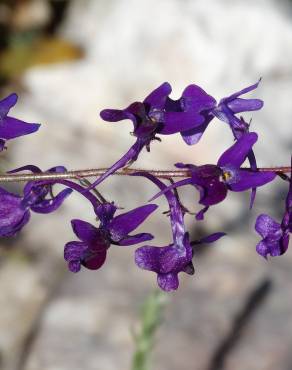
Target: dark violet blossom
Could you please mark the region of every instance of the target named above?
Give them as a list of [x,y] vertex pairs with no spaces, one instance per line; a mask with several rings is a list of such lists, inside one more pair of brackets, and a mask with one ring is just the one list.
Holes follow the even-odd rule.
[[[183,212],[179,201],[172,191],[166,191],[165,195],[169,204],[170,210],[170,217],[173,240],[173,242],[165,247],[145,246],[138,248],[135,253],[135,262],[140,268],[157,273],[157,281],[160,288],[165,291],[170,291],[178,289],[179,284],[178,273],[183,272],[192,275],[194,274],[194,268],[192,263],[193,253],[192,245],[214,242],[224,235],[224,233],[216,233],[204,238],[199,241],[190,242],[188,233],[185,230]],[[150,174],[139,172],[134,175],[144,176],[157,185],[161,190],[165,190],[167,188],[165,184]]]
[[221,99],[218,105],[212,110],[212,114],[221,120],[229,124],[229,125],[232,130],[234,137],[238,139],[241,135],[249,130],[249,126],[243,119],[236,116],[237,113],[260,110],[263,107],[264,103],[261,99],[244,99],[240,98],[240,96],[254,90],[259,86],[260,80],[258,82],[239,91],[233,94],[228,97]]
[[[290,235],[288,234],[292,233],[292,175],[290,175],[290,183],[288,193],[286,198],[285,207],[285,212],[281,224],[276,221],[268,215],[264,214],[258,215],[255,226],[256,231],[261,235],[263,239],[256,245],[256,251],[266,259],[268,255],[273,256],[277,256],[281,255],[285,253],[288,247]],[[292,162],[291,165],[292,168]]]
[[[55,196],[52,193],[52,184],[47,184],[30,181],[25,185],[22,196],[17,195],[2,188],[0,188],[0,236],[4,237],[13,236],[27,224],[30,218],[30,211],[46,214],[54,211],[60,207],[63,202],[72,191],[73,190],[67,188],[63,190]],[[21,168],[10,172],[17,172],[20,170],[31,170],[34,172],[41,172],[39,168],[35,166],[25,166]],[[49,172],[62,172],[66,170],[63,166],[59,166],[50,169]]]
[[205,116],[201,114],[201,111],[212,107],[214,99],[206,94],[203,90],[196,86],[191,85],[185,89],[180,99],[176,101],[169,98],[172,89],[169,83],[165,82],[146,97],[143,102],[134,102],[126,108],[122,110],[112,109],[106,109],[101,111],[100,115],[103,120],[111,122],[116,122],[127,119],[131,120],[134,127],[133,134],[136,138],[136,141],[126,154],[120,159],[91,185],[89,190],[101,183],[107,177],[119,169],[137,160],[139,154],[144,147],[150,152],[150,143],[154,140],[161,140],[156,134],[168,135],[186,131],[204,123],[205,121]]
[[[211,121],[215,117],[222,121],[226,122],[230,127],[236,139],[239,139],[242,134],[249,131],[249,125],[243,119],[236,116],[237,113],[259,110],[263,107],[263,101],[259,99],[243,99],[239,97],[257,88],[259,84],[260,80],[258,82],[231,95],[220,100],[218,104],[215,99],[206,93],[206,92],[196,85],[191,85],[187,87],[185,91],[191,91],[189,103],[196,111],[196,99],[200,102],[204,102],[204,105],[200,106],[199,109],[200,115],[204,117],[204,121],[200,123],[197,122],[192,129],[181,132],[181,134],[186,143],[190,145],[195,144],[198,142]],[[183,96],[180,100],[183,105]]]
[[[243,99],[239,97],[245,94],[256,89],[260,83],[261,79],[258,82],[239,91],[221,100],[216,108],[212,110],[212,114],[229,125],[235,138],[237,140],[245,133],[249,131],[249,125],[242,117],[238,118],[236,115],[237,113],[260,110],[263,107],[264,103],[261,99]],[[250,151],[247,157],[249,161],[252,170],[256,172],[257,168],[256,159],[253,150]],[[256,188],[252,187],[250,202],[250,208],[252,208],[255,199],[256,193]]]
[[70,271],[74,272],[78,272],[82,265],[89,269],[95,270],[100,268],[105,262],[107,251],[111,244],[122,246],[127,246],[153,239],[152,235],[148,233],[142,233],[134,235],[128,235],[135,229],[158,207],[154,204],[145,205],[134,209],[128,212],[114,217],[117,207],[112,203],[105,203],[98,206],[95,211],[100,220],[100,224],[98,228],[87,222],[78,219],[70,221],[74,232],[81,241],[73,241],[66,243],[64,251],[64,257],[68,264]]
[[[199,113],[205,117],[204,122],[191,129],[181,133],[183,138],[187,144],[191,145],[198,142],[211,121],[215,117],[222,121],[226,122],[230,127],[235,139],[237,140],[245,133],[249,132],[249,124],[241,117],[239,118],[235,115],[238,113],[258,110],[262,108],[264,103],[259,99],[243,99],[239,97],[257,88],[259,84],[260,80],[257,83],[247,87],[231,95],[220,100],[218,104],[217,104],[215,99],[211,97],[199,87],[195,85],[191,85],[187,88],[191,88],[195,91],[197,88],[200,92],[200,97],[205,95],[205,99],[208,99],[210,106],[208,109],[201,110]],[[256,157],[251,149],[247,156],[252,170],[257,171]],[[256,189],[252,188],[250,203],[250,208],[252,208],[256,194]]]
[[[224,200],[227,194],[228,190],[239,192],[252,188],[261,186],[273,180],[276,176],[276,172],[265,172],[253,171],[249,169],[240,169],[241,166],[247,157],[250,151],[257,140],[257,133],[245,133],[227,150],[220,157],[216,165],[210,165],[196,166],[192,164],[177,164],[176,166],[180,168],[186,168],[190,170],[191,177],[181,180],[164,190],[170,189],[189,184],[194,186],[200,191],[200,198],[199,203],[206,207],[197,215],[197,219],[203,219],[203,213],[207,210],[209,206],[219,203]],[[152,200],[163,193],[159,192]]]
[[0,101],[0,152],[5,148],[5,141],[8,140],[13,139],[17,137],[25,135],[30,134],[38,130],[40,126],[39,124],[33,124],[27,123],[12,117],[7,116],[10,110],[16,103],[18,98],[16,94],[12,94]]

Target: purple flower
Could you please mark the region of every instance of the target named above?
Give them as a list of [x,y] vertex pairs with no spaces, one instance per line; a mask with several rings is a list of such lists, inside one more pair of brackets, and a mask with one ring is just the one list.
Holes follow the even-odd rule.
[[203,90],[196,86],[192,85],[185,89],[180,99],[176,101],[169,98],[171,91],[170,83],[164,83],[148,95],[143,102],[134,102],[126,108],[122,110],[108,109],[101,111],[100,115],[103,120],[111,122],[116,122],[127,119],[131,120],[134,127],[133,134],[136,138],[136,141],[126,154],[120,159],[90,186],[89,190],[101,183],[106,178],[111,174],[130,163],[136,161],[141,151],[145,147],[150,152],[150,143],[154,140],[161,140],[155,135],[159,134],[164,135],[168,135],[186,131],[204,123],[205,121],[205,116],[201,114],[202,110],[210,108],[213,104],[214,99],[206,94]]
[[[200,112],[205,118],[204,122],[190,130],[181,133],[186,143],[190,145],[198,142],[211,121],[215,117],[222,121],[226,122],[230,127],[236,140],[237,140],[245,133],[249,131],[249,126],[242,117],[238,118],[235,114],[242,112],[252,111],[261,109],[264,104],[262,100],[256,99],[243,99],[239,97],[257,88],[260,81],[227,97],[220,100],[219,104],[217,104],[215,99],[206,94],[205,92],[195,85],[191,85],[195,91],[195,88],[200,89],[201,95],[205,94],[205,99],[208,99],[210,103],[210,107]],[[257,170],[256,158],[252,150],[249,151],[248,158],[252,170],[255,171]],[[250,208],[252,208],[256,194],[256,189],[252,188],[250,203]]]
[[[245,169],[240,168],[247,157],[250,151],[257,140],[257,133],[245,133],[227,150],[220,157],[216,165],[209,165],[197,166],[190,164],[177,164],[176,166],[180,168],[188,168],[192,177],[182,180],[168,187],[163,192],[176,187],[191,184],[200,192],[200,198],[199,203],[206,207],[197,215],[197,219],[203,219],[203,213],[207,210],[209,206],[216,204],[224,200],[229,190],[237,192],[244,191],[251,188],[261,186],[273,180],[276,176],[276,172],[262,172]],[[152,198],[152,200],[162,194],[162,191]]]
[[239,119],[236,115],[237,113],[260,110],[263,107],[264,103],[261,99],[244,99],[240,98],[240,96],[254,90],[259,86],[260,80],[258,82],[239,91],[231,95],[220,100],[219,104],[212,110],[212,114],[224,122],[228,123],[234,134],[234,137],[238,139],[241,135],[249,130],[249,126],[243,119]]
[[22,197],[9,192],[4,189],[0,187],[0,237],[7,237],[15,235],[26,224],[27,224],[30,218],[30,214],[29,209],[22,206]]
[[[172,119],[172,125],[180,130],[175,132],[180,132],[184,140],[188,145],[192,145],[198,142],[204,131],[213,117],[209,112],[216,106],[216,100],[211,96],[206,93],[203,89],[196,85],[193,84],[186,87],[180,99],[174,101],[168,98],[166,102],[166,109],[169,113],[168,114]],[[188,129],[184,130],[181,124],[181,112],[185,112],[184,116],[189,120]]]
[[78,272],[82,265],[89,269],[95,270],[100,268],[105,262],[107,251],[111,244],[122,246],[127,246],[136,244],[145,241],[153,239],[152,235],[148,233],[142,233],[134,235],[129,235],[129,233],[137,228],[157,207],[154,203],[136,208],[126,213],[114,217],[117,207],[112,203],[105,203],[98,206],[95,211],[100,220],[100,224],[98,228],[87,222],[78,219],[70,221],[74,232],[80,241],[73,241],[66,243],[64,251],[64,257],[68,264],[70,271],[74,272]]
[[[181,132],[182,137],[188,145],[196,144],[198,142],[211,121],[215,117],[222,121],[226,122],[230,127],[236,139],[239,139],[242,134],[249,131],[249,126],[243,119],[236,116],[237,113],[257,110],[261,109],[264,104],[262,100],[256,99],[243,99],[239,97],[257,88],[260,80],[257,83],[241,90],[231,95],[220,100],[217,105],[216,100],[199,87],[195,85],[189,85],[185,91],[189,91],[189,103],[192,108],[199,111],[200,115],[204,117],[204,121],[199,123],[198,120],[194,126],[194,127],[188,130]],[[183,97],[181,98],[183,104]],[[201,101],[203,104],[200,106]]]
[[8,140],[13,139],[17,137],[25,135],[30,134],[38,130],[40,126],[39,124],[30,124],[14,118],[7,116],[10,110],[16,103],[18,98],[16,94],[12,94],[0,101],[0,152],[5,148],[5,141]]
[[[170,210],[170,217],[173,241],[172,243],[164,247],[148,246],[144,246],[137,249],[135,253],[135,262],[140,268],[157,273],[157,281],[160,288],[165,291],[170,291],[178,289],[179,283],[178,275],[181,271],[191,275],[194,275],[194,268],[192,263],[193,253],[192,245],[212,242],[218,239],[225,234],[223,233],[216,233],[199,241],[191,242],[190,244],[188,232],[186,232],[183,217],[183,212],[179,201],[172,191],[166,191],[165,195],[169,204]],[[167,189],[166,185],[152,175],[138,172],[135,175],[143,176],[147,178],[157,185],[162,191]]]
[[[46,184],[30,181],[25,186],[23,192],[23,196],[16,195],[0,187],[0,236],[13,236],[27,224],[30,218],[30,211],[46,214],[54,211],[59,208],[65,199],[73,191],[67,188],[63,190],[55,196],[52,193],[52,184]],[[41,172],[38,167],[32,166],[25,166],[21,168],[10,172],[18,172],[19,170],[26,169],[33,170],[33,172]],[[49,170],[49,172],[63,172],[66,168],[59,166]]]
[[[268,255],[273,256],[277,256],[281,255],[285,253],[288,247],[290,235],[288,234],[292,233],[292,178],[290,174],[290,183],[288,193],[286,198],[285,207],[285,212],[281,224],[276,221],[268,215],[264,214],[258,215],[255,226],[256,231],[261,235],[263,239],[256,245],[256,251],[266,259]],[[291,169],[292,167],[292,158],[291,160]]]
[[151,141],[156,139],[156,134],[168,135],[184,131],[204,122],[204,118],[199,112],[212,106],[213,98],[207,95],[203,90],[196,86],[192,85],[187,87],[184,91],[181,98],[175,101],[168,97],[172,90],[168,82],[164,83],[148,95],[143,102],[137,102],[133,103],[124,110],[106,109],[100,113],[102,119],[107,121],[114,122],[126,119],[130,119],[134,126],[133,135],[147,146],[149,145]]
[[[249,131],[249,124],[245,122],[242,117],[238,118],[236,115],[237,113],[260,110],[263,107],[264,103],[261,99],[243,99],[239,97],[257,88],[261,80],[261,78],[258,82],[233,94],[228,97],[224,98],[220,101],[218,105],[212,112],[217,118],[229,124],[234,136],[237,140],[245,133]],[[254,172],[257,170],[256,157],[251,149],[247,157],[250,163],[251,168]],[[255,199],[256,193],[256,188],[252,186],[252,191],[250,201],[250,210],[252,207]]]

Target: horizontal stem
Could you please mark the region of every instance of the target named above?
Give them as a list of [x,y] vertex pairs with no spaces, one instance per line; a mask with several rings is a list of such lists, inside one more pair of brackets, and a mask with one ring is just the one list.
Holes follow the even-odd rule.
[[[61,173],[56,173],[46,172],[40,173],[18,174],[17,173],[7,174],[0,175],[0,182],[18,182],[35,181],[44,180],[77,179],[96,177],[100,176],[106,172],[107,168],[101,168],[99,169],[93,169],[81,170],[69,171]],[[149,170],[124,168],[115,172],[113,175],[125,176],[130,175],[136,172],[145,172],[150,173],[155,176],[159,178],[184,178],[190,176],[190,172],[188,169],[182,170]],[[258,168],[258,171],[262,172],[266,172],[271,171],[282,173],[291,173],[291,166],[287,167],[278,167],[262,168]]]

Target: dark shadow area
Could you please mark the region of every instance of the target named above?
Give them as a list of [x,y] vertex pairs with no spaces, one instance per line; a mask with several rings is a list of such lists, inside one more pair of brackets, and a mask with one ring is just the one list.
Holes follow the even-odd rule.
[[251,319],[256,310],[260,309],[260,307],[264,302],[270,292],[272,287],[272,283],[269,278],[265,278],[264,280],[260,282],[256,288],[252,291],[241,311],[239,313],[234,319],[231,331],[227,335],[225,339],[220,343],[212,358],[210,363],[209,370],[224,370],[225,360],[228,355],[237,344],[240,340],[242,332]]

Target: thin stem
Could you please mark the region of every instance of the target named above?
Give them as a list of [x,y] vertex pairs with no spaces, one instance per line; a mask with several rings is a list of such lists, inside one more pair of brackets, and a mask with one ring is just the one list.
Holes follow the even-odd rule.
[[[20,174],[16,173],[6,174],[0,175],[0,182],[25,182],[29,181],[50,180],[80,179],[85,178],[95,177],[103,175],[107,170],[107,168],[102,168],[98,169],[92,169],[69,171],[61,173],[44,172],[40,173]],[[174,178],[184,178],[190,176],[190,172],[188,169],[184,170],[149,170],[141,169],[125,168],[117,171],[112,175],[126,176],[134,174],[136,172],[146,172],[151,174],[156,177],[161,178],[167,179]],[[256,171],[265,172],[271,171],[281,173],[291,173],[291,169],[290,165],[285,167],[277,167],[257,168],[259,169]]]
[[162,322],[164,308],[167,302],[165,293],[160,291],[156,291],[148,296],[143,305],[140,320],[140,329],[138,333],[134,336],[135,342],[135,351],[132,360],[132,370],[146,370],[152,367],[151,364],[151,352],[154,346],[155,336],[158,329]]

